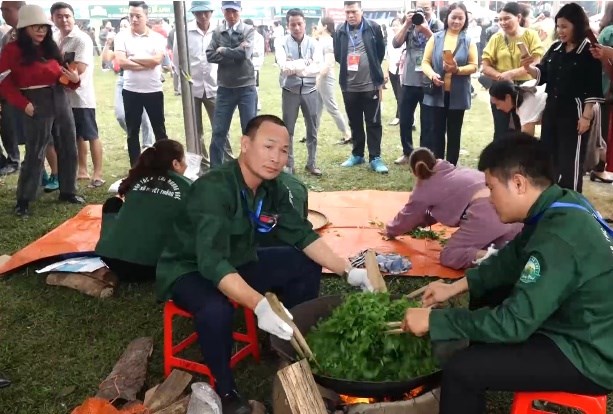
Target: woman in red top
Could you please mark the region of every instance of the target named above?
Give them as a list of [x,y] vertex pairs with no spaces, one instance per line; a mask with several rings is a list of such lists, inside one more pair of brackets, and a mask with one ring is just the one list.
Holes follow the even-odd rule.
[[35,199],[44,168],[45,149],[52,140],[55,145],[58,157],[58,175],[60,191],[59,200],[77,204],[84,203],[84,199],[76,194],[77,153],[74,121],[70,105],[64,87],[75,89],[79,87],[80,81],[77,71],[65,67],[57,45],[52,37],[51,23],[41,7],[34,5],[25,5],[19,11],[16,40],[6,45],[0,55],[0,72],[11,70],[10,74],[0,85],[0,93],[9,103],[25,112],[27,116],[24,117],[25,157],[18,180],[16,214],[20,216],[29,215],[29,203]]

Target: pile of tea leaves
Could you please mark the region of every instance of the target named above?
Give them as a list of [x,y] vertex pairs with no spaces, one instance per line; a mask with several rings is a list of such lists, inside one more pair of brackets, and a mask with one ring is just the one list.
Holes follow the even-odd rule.
[[345,296],[343,302],[327,319],[320,321],[306,338],[320,367],[312,366],[316,373],[336,378],[357,381],[402,381],[432,373],[438,368],[431,354],[431,346],[428,338],[418,338],[410,334],[392,335],[385,334],[385,322],[402,321],[407,307],[420,307],[418,302],[405,299],[392,300],[388,293],[356,293]]

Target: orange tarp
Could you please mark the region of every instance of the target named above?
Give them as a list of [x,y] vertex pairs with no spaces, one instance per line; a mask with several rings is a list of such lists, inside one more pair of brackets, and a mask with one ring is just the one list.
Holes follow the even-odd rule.
[[[379,252],[394,252],[408,257],[414,265],[407,275],[455,278],[463,273],[440,265],[439,258],[441,247],[437,241],[427,240],[418,240],[405,236],[395,240],[385,241],[378,232],[379,228],[369,221],[386,222],[396,214],[408,200],[410,192],[397,192],[366,190],[364,191],[330,192],[310,192],[309,197],[309,208],[314,209],[326,215],[330,223],[319,232],[337,254],[347,257],[354,255],[364,249],[371,248]],[[68,220],[47,234],[13,255],[10,260],[0,268],[0,276],[40,260],[68,254],[92,252],[95,248],[100,232],[101,218],[101,205],[90,205],[81,210],[76,216]],[[455,230],[436,225],[433,230],[444,230],[448,236]]]
[[[457,278],[462,276],[463,272],[440,265],[439,258],[442,247],[438,241],[421,239],[414,239],[408,236],[402,236],[394,240],[386,240],[379,234],[380,228],[374,223],[381,222],[385,223],[393,218],[409,199],[410,192],[399,192],[368,190],[362,191],[330,192],[309,192],[309,208],[316,210],[326,215],[330,223],[318,232],[327,241],[334,251],[344,257],[350,257],[365,249],[369,248],[381,253],[397,253],[409,258],[413,265],[407,274],[411,276],[434,276],[444,278]],[[437,224],[431,228],[436,231],[444,231],[447,238],[456,230]]]

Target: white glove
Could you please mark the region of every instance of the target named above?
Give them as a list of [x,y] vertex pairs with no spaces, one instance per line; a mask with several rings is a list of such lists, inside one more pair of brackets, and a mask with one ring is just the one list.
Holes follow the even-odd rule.
[[374,289],[367,275],[366,269],[352,268],[348,273],[348,278],[347,280],[349,284],[356,287],[360,287],[364,291],[373,292]]
[[488,248],[485,255],[481,258],[474,261],[473,262],[474,264],[479,265],[484,261],[491,256],[496,255],[498,251],[499,250],[495,248],[493,242]]
[[[284,340],[289,341],[293,335],[293,329],[276,314],[272,309],[269,302],[266,298],[262,298],[258,303],[254,310],[258,320],[258,327],[263,330]],[[293,320],[293,317],[287,309],[282,305],[289,318]]]

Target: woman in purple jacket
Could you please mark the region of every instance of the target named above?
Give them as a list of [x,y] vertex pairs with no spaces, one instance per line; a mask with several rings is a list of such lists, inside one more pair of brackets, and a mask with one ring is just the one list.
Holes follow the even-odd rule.
[[448,227],[460,227],[449,239],[440,255],[440,264],[457,270],[473,266],[475,261],[483,257],[491,243],[497,250],[511,240],[522,229],[522,224],[502,224],[489,199],[490,192],[485,183],[484,173],[468,168],[459,168],[444,160],[436,159],[433,153],[427,148],[417,148],[410,157],[409,164],[416,180],[415,186],[408,202],[392,221],[388,223],[385,230],[387,236],[393,238],[411,231],[417,227],[431,225],[439,222]]

